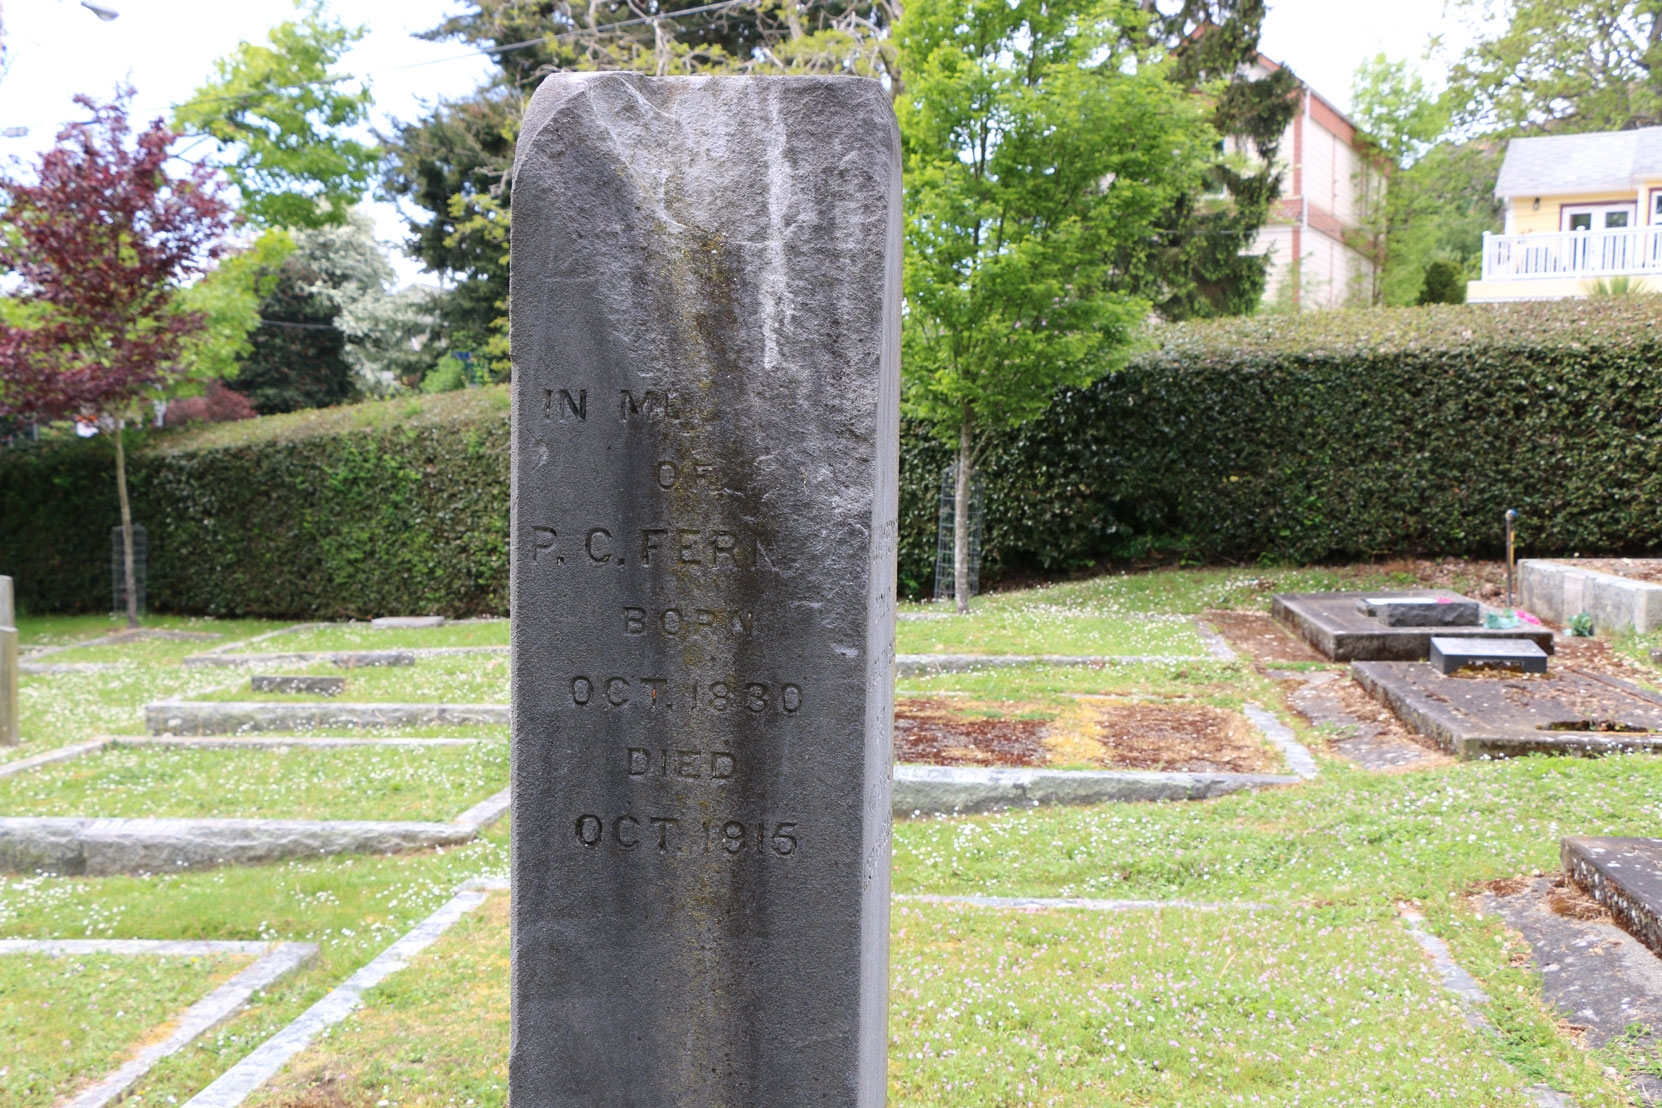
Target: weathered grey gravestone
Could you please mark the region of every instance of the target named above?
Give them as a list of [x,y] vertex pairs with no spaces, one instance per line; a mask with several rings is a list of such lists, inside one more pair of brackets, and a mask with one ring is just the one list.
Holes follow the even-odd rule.
[[0,745],[17,745],[20,741],[18,702],[19,668],[19,635],[15,625],[14,591],[12,579],[8,576],[0,576]]
[[796,1108],[881,1105],[885,1100],[890,766],[897,480],[899,241],[898,137],[887,94],[875,81],[847,78],[651,78],[621,74],[559,74],[544,81],[525,114],[513,180],[513,1027],[510,1096],[517,1108]]

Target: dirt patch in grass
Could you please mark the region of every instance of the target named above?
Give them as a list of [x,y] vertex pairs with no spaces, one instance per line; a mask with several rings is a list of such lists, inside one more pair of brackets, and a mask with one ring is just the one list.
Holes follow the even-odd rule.
[[1555,656],[1549,663],[1549,669],[1558,666],[1571,666],[1604,676],[1650,686],[1657,681],[1658,675],[1655,671],[1620,655],[1613,651],[1608,641],[1595,638],[1571,638],[1555,642]]
[[1399,559],[1384,563],[1377,568],[1385,572],[1404,572],[1413,576],[1422,587],[1449,590],[1492,605],[1504,605],[1506,597],[1506,566],[1504,561],[1480,561],[1448,558],[1444,559]]
[[1270,772],[1276,767],[1256,728],[1238,714],[1208,705],[1180,705],[1134,703],[1097,707],[1093,738],[1103,752],[1092,761],[1103,767],[1174,772]]
[[1231,645],[1261,663],[1318,662],[1325,660],[1307,644],[1263,613],[1215,610],[1206,612],[1204,617]]
[[904,698],[896,704],[893,751],[898,762],[953,766],[1043,766],[1050,758],[1043,741],[1047,725],[1042,719],[978,718],[965,714],[964,705],[941,699]]

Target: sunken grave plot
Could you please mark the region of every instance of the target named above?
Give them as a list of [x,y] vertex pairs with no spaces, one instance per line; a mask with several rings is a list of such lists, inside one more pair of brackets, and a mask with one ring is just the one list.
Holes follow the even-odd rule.
[[[1428,658],[1432,636],[1481,639],[1527,639],[1547,653],[1552,653],[1552,631],[1544,626],[1526,625],[1503,627],[1489,626],[1491,616],[1500,617],[1502,613],[1455,592],[1423,590],[1278,594],[1272,600],[1272,616],[1298,634],[1320,654],[1333,661],[1413,661]],[[1442,619],[1437,623],[1409,623],[1413,619]]]
[[1078,699],[1070,707],[1046,709],[1038,705],[983,705],[943,699],[903,698],[897,702],[894,732],[895,761],[909,764],[1003,768],[1102,769],[1186,773],[1279,773],[1279,758],[1265,745],[1263,733],[1242,714],[1208,704],[1132,701],[1092,697]]

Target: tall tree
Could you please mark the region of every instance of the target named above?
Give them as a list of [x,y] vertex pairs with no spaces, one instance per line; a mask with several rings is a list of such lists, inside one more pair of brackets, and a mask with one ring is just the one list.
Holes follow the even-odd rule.
[[1216,135],[1204,121],[1205,106],[1170,79],[1159,52],[1130,45],[1144,18],[1132,4],[1112,0],[912,0],[898,29],[907,90],[899,102],[906,196],[904,401],[908,411],[931,422],[957,449],[955,593],[959,611],[968,610],[968,495],[988,429],[1024,422],[1042,410],[1060,387],[1085,384],[1105,371],[1150,306],[1121,280],[1121,259],[1140,259],[1175,198],[1200,186]]
[[499,69],[490,82],[470,96],[438,102],[423,120],[401,125],[383,138],[389,156],[382,183],[388,193],[408,200],[424,213],[413,222],[412,251],[434,270],[455,279],[435,307],[450,347],[484,353],[500,375],[507,372],[506,336],[508,175],[524,105],[539,78],[551,71],[611,69],[682,75],[730,73],[845,73],[885,76],[899,88],[897,53],[888,31],[898,14],[898,0],[772,0],[711,6],[703,0],[471,0],[466,9],[423,36],[493,51]]
[[1207,97],[1211,104],[1210,124],[1227,142],[1208,169],[1208,187],[1175,195],[1151,249],[1125,260],[1124,271],[1153,301],[1162,317],[1172,320],[1246,314],[1258,307],[1265,289],[1268,256],[1250,250],[1281,192],[1280,142],[1297,108],[1298,81],[1285,67],[1259,72],[1258,43],[1266,7],[1264,0],[1138,0],[1146,19],[1140,36],[1148,47],[1166,49],[1173,58],[1168,77],[1181,87]]
[[28,322],[2,325],[9,332],[0,364],[0,414],[43,419],[92,416],[112,430],[123,539],[128,624],[138,626],[130,505],[126,481],[123,426],[184,372],[179,359],[187,339],[206,324],[201,313],[179,309],[175,296],[183,279],[204,272],[221,249],[231,214],[214,173],[201,166],[180,177],[169,172],[169,147],[177,135],[158,120],[135,136],[128,122],[129,88],[105,105],[77,96],[93,118],[67,126],[41,159],[31,181],[0,173],[0,265],[16,275]]
[[210,134],[230,159],[225,171],[240,193],[242,213],[257,225],[269,227],[311,227],[344,222],[350,207],[362,198],[380,160],[378,148],[347,136],[350,129],[366,124],[372,99],[369,89],[334,72],[335,64],[366,31],[325,20],[322,0],[310,0],[300,21],[286,21],[270,31],[266,46],[245,42],[215,64],[215,76],[174,112],[178,129]]
[[1449,90],[1453,121],[1464,135],[1617,130],[1662,123],[1662,0],[1504,0],[1496,19],[1487,18],[1493,5],[1472,0],[1454,0],[1480,34],[1451,69]]
[[1483,232],[1500,227],[1500,210],[1493,194],[1503,142],[1484,138],[1464,140],[1450,130],[1451,105],[1447,97],[1433,96],[1414,66],[1379,55],[1359,67],[1352,86],[1353,112],[1365,137],[1374,144],[1394,170],[1383,208],[1374,215],[1386,250],[1378,297],[1391,306],[1417,302],[1429,267],[1442,262],[1468,273],[1480,264]]

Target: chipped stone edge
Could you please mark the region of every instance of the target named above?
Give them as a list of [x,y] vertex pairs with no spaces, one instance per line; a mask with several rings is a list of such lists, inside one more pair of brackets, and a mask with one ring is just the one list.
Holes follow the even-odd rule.
[[512,789],[503,789],[455,816],[451,822],[326,820],[43,817],[0,817],[0,871],[53,872],[84,877],[210,869],[225,865],[263,864],[285,858],[359,852],[388,853],[468,843],[510,811]]
[[[1433,968],[1442,987],[1457,997],[1468,1025],[1474,1032],[1497,1038],[1499,1033],[1480,1008],[1489,1003],[1489,998],[1477,981],[1456,962],[1448,945],[1425,927],[1423,914],[1402,904],[1397,912],[1409,934],[1431,960]],[[1526,1086],[1539,1108],[1575,1108],[1575,1103],[1567,1094],[1543,1085]]]
[[507,882],[476,878],[466,883],[442,906],[186,1102],[183,1108],[234,1108],[277,1073],[321,1033],[341,1021],[361,1004],[364,992],[403,968],[467,913],[484,903],[491,891],[507,890]]
[[0,954],[90,955],[203,957],[252,954],[258,959],[184,1011],[170,1035],[144,1047],[110,1075],[58,1104],[60,1108],[102,1108],[119,1100],[159,1062],[230,1019],[257,991],[267,988],[314,958],[319,949],[316,943],[287,942],[274,945],[262,942],[130,940],[0,940]]

